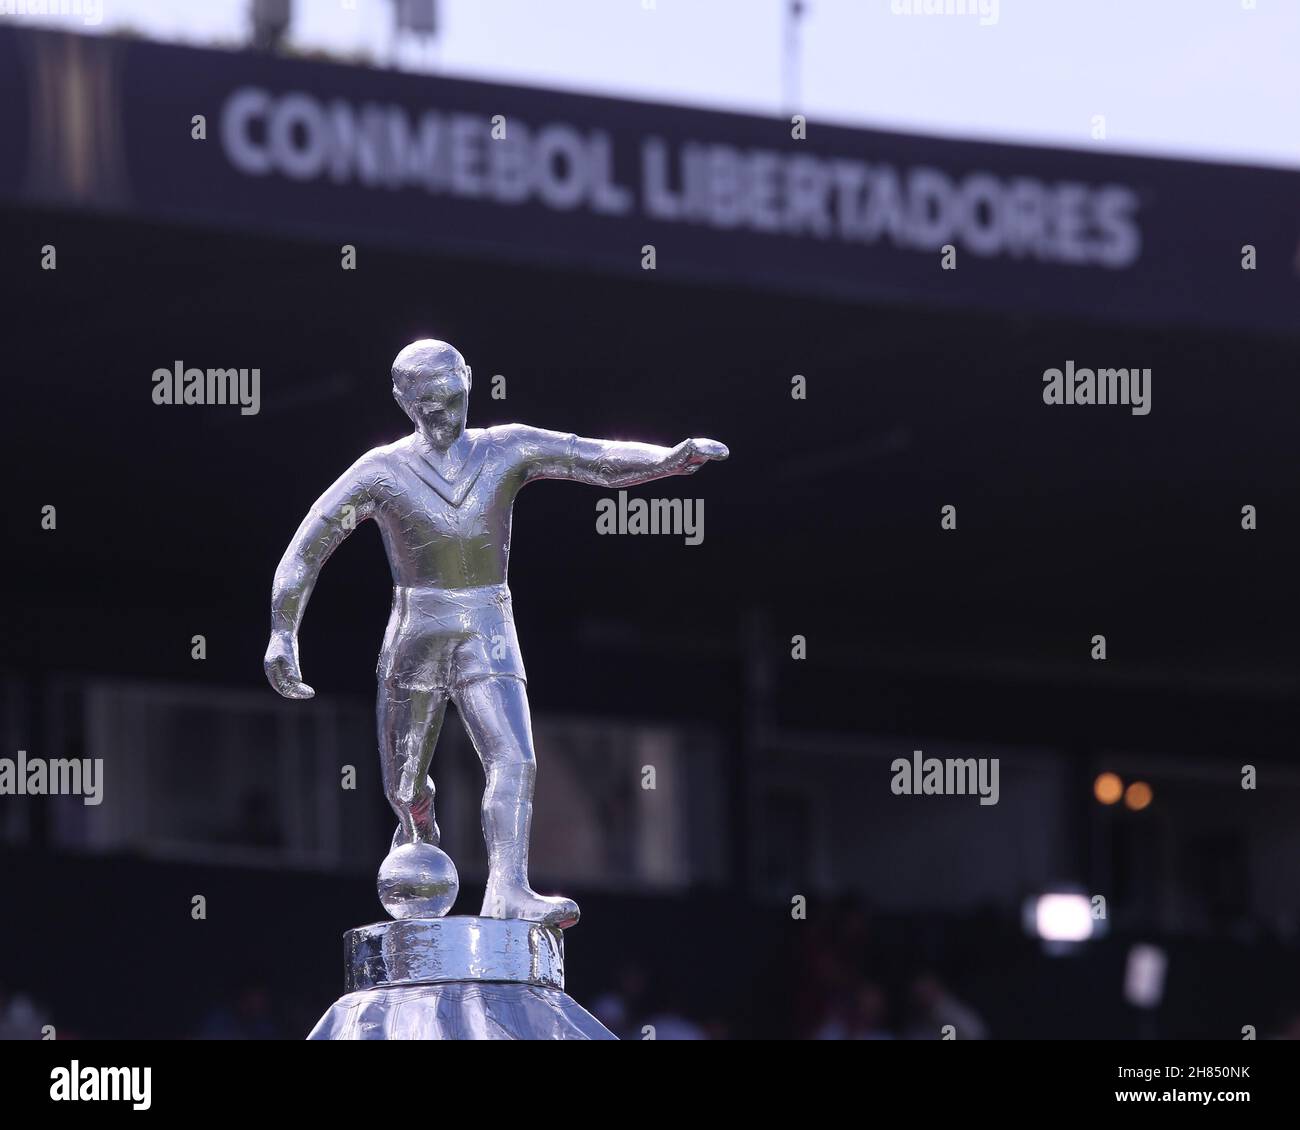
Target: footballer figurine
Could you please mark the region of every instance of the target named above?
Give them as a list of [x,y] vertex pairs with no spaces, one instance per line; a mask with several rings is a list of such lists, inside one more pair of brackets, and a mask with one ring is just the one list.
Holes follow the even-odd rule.
[[535,479],[563,479],[616,489],[695,471],[707,461],[727,458],[727,447],[711,439],[688,439],[671,448],[633,442],[591,439],[516,423],[478,430],[465,427],[472,372],[459,352],[444,341],[420,340],[402,349],[392,365],[392,394],[415,426],[411,434],[365,453],[310,507],[274,574],[271,637],[263,665],[272,687],[287,699],[311,698],[299,667],[298,632],[310,594],[325,561],[358,524],[370,518],[378,524],[394,581],[392,609],[378,664],[378,737],[385,794],[399,822],[379,875],[380,900],[394,918],[440,917],[449,911],[459,889],[454,863],[440,850],[430,766],[448,700],[454,702],[486,772],[481,821],[490,865],[481,917],[524,920],[562,929],[578,922],[579,906],[570,898],[537,894],[528,883],[529,840],[536,769],[525,674],[515,630],[507,576],[512,510],[518,490]]

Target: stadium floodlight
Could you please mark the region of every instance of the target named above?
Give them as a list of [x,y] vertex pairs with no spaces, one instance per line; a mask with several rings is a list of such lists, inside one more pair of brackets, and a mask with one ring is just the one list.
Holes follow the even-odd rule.
[[1041,940],[1049,953],[1069,953],[1080,944],[1105,933],[1104,900],[1091,897],[1080,888],[1072,886],[1060,886],[1030,897],[1025,901],[1023,909],[1023,922],[1026,933]]
[[1056,893],[1040,895],[1035,902],[1035,930],[1038,936],[1049,941],[1077,942],[1087,940],[1092,934],[1092,921],[1089,902],[1085,895]]
[[437,30],[437,0],[394,0],[395,8],[395,27],[398,32],[409,32],[418,36],[433,37]]
[[783,70],[783,99],[787,112],[800,110],[801,92],[801,22],[807,11],[807,0],[787,0],[785,8]]
[[290,25],[292,17],[292,0],[253,0],[250,12],[252,27],[252,42],[255,47],[266,50],[274,50],[279,46]]

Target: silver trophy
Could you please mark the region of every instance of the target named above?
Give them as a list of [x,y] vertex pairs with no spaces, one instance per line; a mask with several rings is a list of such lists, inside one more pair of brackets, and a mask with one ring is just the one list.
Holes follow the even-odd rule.
[[[459,352],[444,341],[420,340],[400,351],[392,366],[392,394],[416,427],[409,436],[367,452],[314,502],[275,571],[271,637],[263,665],[272,687],[287,699],[313,697],[299,670],[298,631],[317,576],[332,552],[365,519],[378,523],[394,582],[392,610],[378,664],[377,728],[384,789],[399,822],[378,876],[379,899],[393,919],[352,930],[345,935],[345,993],[313,1029],[310,1039],[487,1038],[613,1038],[611,1033],[563,992],[563,931],[577,923],[580,909],[572,899],[535,893],[528,881],[528,855],[536,767],[525,673],[514,626],[507,572],[513,503],[520,488],[534,479],[565,479],[616,489],[695,471],[707,461],[727,458],[727,447],[710,439],[688,439],[672,448],[632,442],[588,439],[520,424],[466,429],[471,370]],[[490,866],[480,916],[446,917],[460,889],[454,862],[439,846],[431,762],[448,700],[454,702],[486,772],[481,818]]]

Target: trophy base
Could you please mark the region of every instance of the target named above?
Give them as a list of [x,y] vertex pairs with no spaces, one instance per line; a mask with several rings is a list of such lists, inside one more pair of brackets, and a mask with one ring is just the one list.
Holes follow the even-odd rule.
[[449,982],[439,984],[368,990],[346,994],[333,1005],[308,1036],[308,1040],[609,1040],[617,1037],[563,991],[516,983]]
[[558,929],[520,920],[456,916],[443,918],[407,918],[360,927],[345,933],[345,993],[310,1032],[309,1040],[463,1039],[616,1039],[612,1033],[564,992],[563,935]]

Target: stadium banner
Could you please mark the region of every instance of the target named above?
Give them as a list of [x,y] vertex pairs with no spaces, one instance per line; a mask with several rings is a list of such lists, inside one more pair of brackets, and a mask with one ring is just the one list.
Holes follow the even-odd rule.
[[1102,142],[1077,151],[946,140],[839,127],[815,119],[746,116],[280,57],[10,27],[0,29],[0,133],[8,160],[0,163],[0,200],[38,208],[82,208],[150,220],[243,229],[356,247],[379,246],[832,296],[851,301],[1063,314],[1154,325],[1188,323],[1292,331],[1300,308],[1300,172],[1116,155]]

